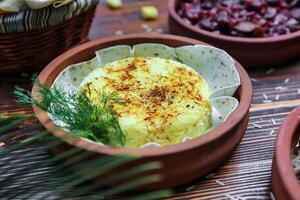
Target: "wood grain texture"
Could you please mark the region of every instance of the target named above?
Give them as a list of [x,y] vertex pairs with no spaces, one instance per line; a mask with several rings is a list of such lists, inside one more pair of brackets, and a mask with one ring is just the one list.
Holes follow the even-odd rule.
[[[247,131],[240,145],[231,157],[221,166],[215,170],[206,178],[201,178],[189,184],[175,188],[175,196],[169,199],[271,199],[270,195],[271,189],[271,165],[274,149],[274,145],[278,128],[286,115],[296,106],[300,105],[300,60],[273,70],[262,67],[259,69],[249,71],[254,88],[250,119]],[[97,9],[97,13],[90,32],[90,38],[94,39],[112,35],[119,34],[146,32],[163,32],[168,33],[167,20],[168,16],[166,8],[167,0],[126,0],[122,9],[113,11],[107,8],[102,1],[100,5]],[[30,74],[0,74],[0,110],[9,113],[18,113],[22,114],[32,112],[31,108],[19,106],[15,104],[12,92],[16,84],[29,89],[31,88]],[[19,153],[0,160],[0,174],[4,172],[12,174],[35,162],[40,162],[51,155],[46,151],[42,151],[35,155],[32,150],[33,146],[28,149],[24,149],[24,153]],[[24,179],[18,179],[13,182],[11,186],[17,191],[21,189],[25,182],[36,181],[41,177],[50,184],[42,185],[37,189],[37,195],[45,189],[51,190],[51,184],[56,184],[61,174],[55,173],[56,166],[48,166],[30,175]],[[156,21],[143,21],[140,16],[139,12],[141,5],[154,5],[158,7],[160,16]],[[0,141],[6,143],[0,149],[5,149],[7,144],[8,145],[14,141],[16,135],[23,135],[15,132],[0,137]],[[4,188],[0,188],[0,195],[6,192]],[[30,137],[30,134],[25,131],[25,137]],[[62,197],[53,197],[59,199]],[[0,180],[4,176],[0,176]]]

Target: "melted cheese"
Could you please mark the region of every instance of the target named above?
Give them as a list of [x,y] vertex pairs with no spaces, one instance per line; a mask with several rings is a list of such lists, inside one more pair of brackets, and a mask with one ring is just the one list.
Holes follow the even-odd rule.
[[[182,142],[185,137],[189,137],[194,138],[203,134],[211,127],[211,105],[208,99],[209,93],[209,89],[205,81],[199,74],[189,67],[176,61],[159,58],[145,57],[134,57],[116,61],[95,70],[85,78],[80,87],[83,91],[91,91],[96,90],[110,92],[115,92],[124,102],[124,104],[110,104],[111,108],[116,111],[119,123],[122,130],[126,135],[126,147],[139,147],[150,142],[155,142],[164,145]],[[95,96],[92,91],[91,97]]]

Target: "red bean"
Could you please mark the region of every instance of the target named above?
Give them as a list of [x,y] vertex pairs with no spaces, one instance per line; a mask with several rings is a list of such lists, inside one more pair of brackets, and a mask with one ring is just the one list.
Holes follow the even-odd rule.
[[179,0],[179,3],[177,7],[177,11],[180,16],[191,23],[191,24],[203,29],[216,33],[234,36],[245,37],[268,37],[290,33],[300,30],[300,1],[290,0]]

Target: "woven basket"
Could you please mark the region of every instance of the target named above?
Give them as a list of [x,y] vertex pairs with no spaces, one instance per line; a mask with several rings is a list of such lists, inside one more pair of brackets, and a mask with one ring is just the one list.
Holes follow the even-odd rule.
[[44,28],[36,30],[18,33],[10,33],[0,34],[0,72],[30,71],[43,68],[51,60],[71,47],[87,40],[87,36],[89,31],[96,7],[96,5],[91,8],[76,16],[58,25]]

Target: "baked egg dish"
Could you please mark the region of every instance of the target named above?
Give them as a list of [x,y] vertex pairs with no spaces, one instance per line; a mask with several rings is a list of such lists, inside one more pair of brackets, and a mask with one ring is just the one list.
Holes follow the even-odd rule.
[[[205,134],[209,134],[211,130],[223,123],[227,118],[237,107],[240,102],[233,96],[240,85],[240,77],[235,65],[234,59],[221,49],[205,45],[190,45],[173,48],[163,44],[153,43],[142,43],[131,46],[127,45],[119,45],[103,48],[95,52],[95,57],[90,60],[68,66],[59,73],[51,87],[70,97],[72,106],[66,105],[72,113],[70,114],[71,124],[48,113],[56,125],[62,127],[75,137],[105,146],[143,148],[161,147],[167,145],[186,142]],[[78,109],[82,114],[77,113]],[[83,97],[84,102],[80,102]]]
[[117,118],[121,128],[126,137],[125,147],[140,147],[148,143],[156,143],[160,145],[164,145],[173,144],[181,142],[186,138],[194,138],[203,134],[211,127],[211,103],[208,99],[210,93],[208,85],[205,81],[196,71],[184,64],[173,60],[153,57],[131,57],[108,63],[100,68],[94,70],[83,80],[80,86],[80,90],[88,94],[92,101],[97,101],[97,91],[106,92],[114,92],[119,98],[123,100],[122,104],[113,103],[109,105],[116,113]]

